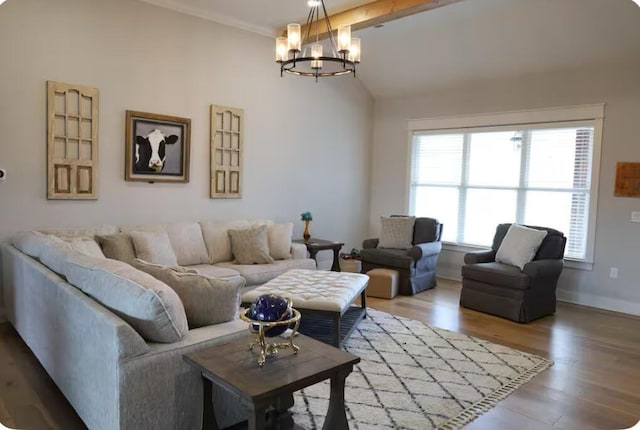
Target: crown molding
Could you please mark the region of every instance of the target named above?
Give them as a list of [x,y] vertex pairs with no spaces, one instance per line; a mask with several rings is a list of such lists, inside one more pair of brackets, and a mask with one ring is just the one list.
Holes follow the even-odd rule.
[[265,36],[271,37],[275,37],[276,33],[276,29],[267,27],[255,25],[223,14],[219,14],[202,8],[188,6],[174,0],[140,0],[140,1],[177,12],[184,14],[193,16],[218,23]]

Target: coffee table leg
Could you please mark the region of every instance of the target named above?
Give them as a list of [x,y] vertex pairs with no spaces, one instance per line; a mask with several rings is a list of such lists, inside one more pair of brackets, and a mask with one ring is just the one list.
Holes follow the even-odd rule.
[[212,390],[212,383],[210,380],[203,376],[203,417],[202,430],[219,430],[213,407]]
[[251,405],[250,406],[248,425],[248,430],[266,430],[266,409],[270,406],[270,402],[258,402]]
[[346,415],[344,399],[345,379],[353,369],[349,368],[348,370],[339,371],[331,377],[331,386],[329,406],[322,430],[348,430],[349,426]]

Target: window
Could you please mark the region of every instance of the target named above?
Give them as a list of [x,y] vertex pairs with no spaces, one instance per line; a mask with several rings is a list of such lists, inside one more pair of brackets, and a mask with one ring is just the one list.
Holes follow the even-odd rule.
[[463,245],[490,246],[498,223],[508,222],[552,227],[564,232],[567,237],[566,258],[581,261],[592,262],[597,176],[596,159],[599,165],[599,149],[600,123],[596,120],[499,125],[469,128],[412,129],[409,198],[409,214],[434,217],[444,223],[443,241]]

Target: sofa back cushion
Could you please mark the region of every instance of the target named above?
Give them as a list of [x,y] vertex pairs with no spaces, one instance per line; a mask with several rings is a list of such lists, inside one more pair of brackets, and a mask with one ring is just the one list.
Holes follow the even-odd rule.
[[292,241],[293,223],[285,223],[283,224],[274,224],[268,225],[268,241],[269,253],[274,260],[291,259],[291,247]]
[[87,255],[100,258],[106,258],[102,250],[96,241],[92,238],[84,238],[79,237],[75,238],[68,238],[63,240],[70,244],[72,249],[81,253]]
[[125,320],[147,341],[166,343],[178,341],[188,332],[188,325],[183,305],[176,292],[165,284],[146,273],[142,272],[123,262],[111,259],[103,259],[82,255],[74,255],[67,260],[64,267],[64,272],[69,282]]
[[135,249],[137,258],[157,264],[169,266],[174,266],[178,265],[178,261],[172,246],[168,235],[166,231],[159,232],[137,231],[133,231],[129,233]]
[[249,221],[243,220],[236,220],[234,221],[201,221],[200,225],[209,256],[209,261],[211,264],[232,261],[233,257],[230,239],[228,233],[228,229],[241,229],[251,227]]
[[179,265],[191,265],[204,264],[209,262],[209,257],[203,237],[201,228],[198,223],[176,223],[167,225],[167,231],[173,250],[176,255],[177,261]]
[[218,279],[184,270],[180,268],[173,268],[149,263],[136,258],[133,264],[137,268],[153,276],[172,288],[179,295],[184,307],[190,329],[230,321],[236,318],[240,304],[240,290],[245,284],[245,280],[240,276],[224,279]]

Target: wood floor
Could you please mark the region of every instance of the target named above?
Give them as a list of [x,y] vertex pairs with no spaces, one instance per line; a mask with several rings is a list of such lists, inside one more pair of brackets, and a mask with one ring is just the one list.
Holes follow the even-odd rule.
[[[559,303],[556,315],[523,325],[458,307],[460,285],[456,282],[440,280],[437,288],[412,297],[398,297],[392,301],[370,298],[367,305],[380,310],[426,322],[432,325],[478,337],[552,359],[556,363],[465,428],[471,430],[533,430],[556,429],[579,430],[623,429],[635,425],[640,419],[640,318],[573,305]],[[8,427],[39,430],[52,429],[71,430],[86,428],[9,324],[0,324],[0,422]]]

